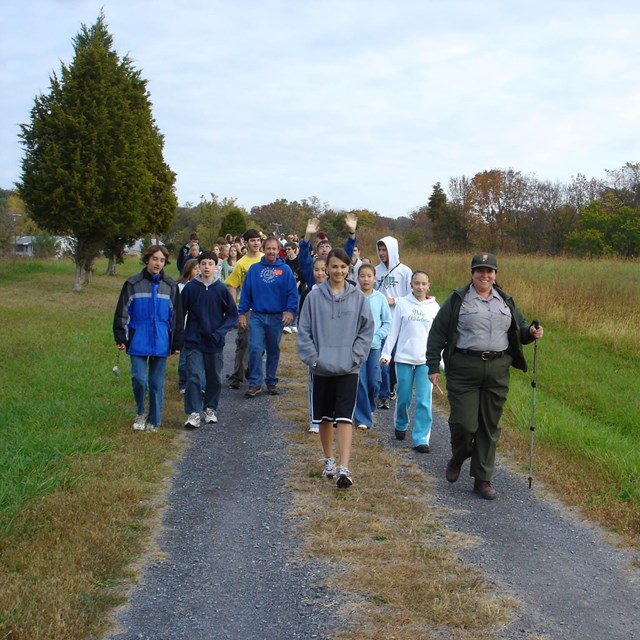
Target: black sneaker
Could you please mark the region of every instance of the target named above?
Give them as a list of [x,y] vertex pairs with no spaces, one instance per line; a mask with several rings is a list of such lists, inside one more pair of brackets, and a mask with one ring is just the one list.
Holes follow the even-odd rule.
[[421,444],[414,447],[414,451],[421,453],[429,453],[430,449],[429,445],[425,444]]
[[406,434],[407,433],[406,430],[401,430],[395,429],[395,436],[397,440],[405,440]]
[[378,405],[378,409],[385,410],[391,409],[390,408],[390,404],[389,399],[384,398],[386,399],[380,399]]
[[228,388],[234,390],[236,390],[240,388],[240,382],[237,381],[232,379],[228,385]]

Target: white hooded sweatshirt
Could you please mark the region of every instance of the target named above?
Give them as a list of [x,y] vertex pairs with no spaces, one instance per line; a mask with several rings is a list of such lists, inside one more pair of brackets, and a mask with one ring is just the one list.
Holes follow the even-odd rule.
[[427,338],[433,321],[440,307],[436,301],[435,297],[428,297],[423,301],[418,301],[412,293],[407,296],[397,300],[395,313],[393,317],[391,327],[380,357],[390,361],[394,346],[396,347],[395,362],[413,365],[421,365],[426,363]]
[[[385,236],[376,242],[376,250],[379,258],[378,247],[378,243],[382,242],[386,246],[388,254],[388,266],[381,262],[376,266],[375,271],[376,278],[375,289],[379,291],[388,298],[392,298],[396,300],[411,294],[411,284],[412,271],[408,266],[401,263],[399,257],[399,251],[397,239],[391,236]],[[395,315],[395,304],[390,304],[392,315]]]

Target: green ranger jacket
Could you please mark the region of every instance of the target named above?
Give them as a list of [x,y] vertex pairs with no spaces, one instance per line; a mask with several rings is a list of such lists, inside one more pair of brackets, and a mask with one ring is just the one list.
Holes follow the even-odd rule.
[[[438,373],[442,358],[445,364],[445,371],[448,367],[451,355],[455,350],[458,339],[458,317],[463,300],[471,284],[453,291],[441,307],[433,322],[428,337],[426,359],[430,374]],[[523,352],[522,345],[531,343],[534,339],[530,332],[530,326],[510,295],[494,285],[494,289],[503,299],[511,311],[512,321],[508,333],[509,346],[507,350],[512,357],[512,366],[523,371],[527,371],[527,363]]]

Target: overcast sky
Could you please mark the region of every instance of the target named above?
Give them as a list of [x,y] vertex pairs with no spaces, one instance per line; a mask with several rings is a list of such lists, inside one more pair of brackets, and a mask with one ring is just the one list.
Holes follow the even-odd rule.
[[165,138],[165,159],[176,173],[178,202],[199,202],[202,195],[234,198],[246,208],[284,198],[291,201],[316,196],[336,209],[368,208],[386,216],[406,215],[426,202],[436,181],[446,187],[450,178],[495,168],[514,169],[547,180],[566,182],[579,173],[598,178],[630,161],[640,161],[640,3],[636,0],[539,0],[532,2],[485,0],[22,0],[3,4],[0,32],[2,99],[0,103],[0,188],[11,188],[18,178],[22,150],[18,141],[18,124],[28,122],[35,95],[48,92],[50,74],[73,60],[72,40],[83,24],[93,25],[103,7],[117,53],[128,54],[147,80],[156,120]]

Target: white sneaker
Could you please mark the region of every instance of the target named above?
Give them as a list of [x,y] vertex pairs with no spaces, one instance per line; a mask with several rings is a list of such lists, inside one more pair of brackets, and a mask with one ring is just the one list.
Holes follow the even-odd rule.
[[200,428],[200,414],[195,412],[190,414],[184,424],[184,427],[189,428]]
[[333,478],[336,474],[336,465],[334,457],[323,458],[324,467],[322,473],[322,477]]
[[292,333],[296,334],[298,333],[298,329],[297,326],[293,326],[292,328],[291,326]]
[[317,424],[311,423],[309,429],[309,433],[319,433],[319,425]]
[[357,428],[358,431],[366,432],[368,429],[368,427],[366,425],[362,424],[358,424],[356,428]]
[[146,428],[147,431],[153,432],[157,432],[159,428],[159,425],[154,425],[148,424]]
[[206,408],[204,418],[205,424],[210,424],[219,422],[218,421],[218,419],[213,408]]
[[146,428],[146,415],[142,414],[138,415],[137,414],[133,424],[133,429],[136,430],[144,431]]
[[288,326],[286,326],[283,328],[283,332],[290,334],[292,333],[292,328]]

